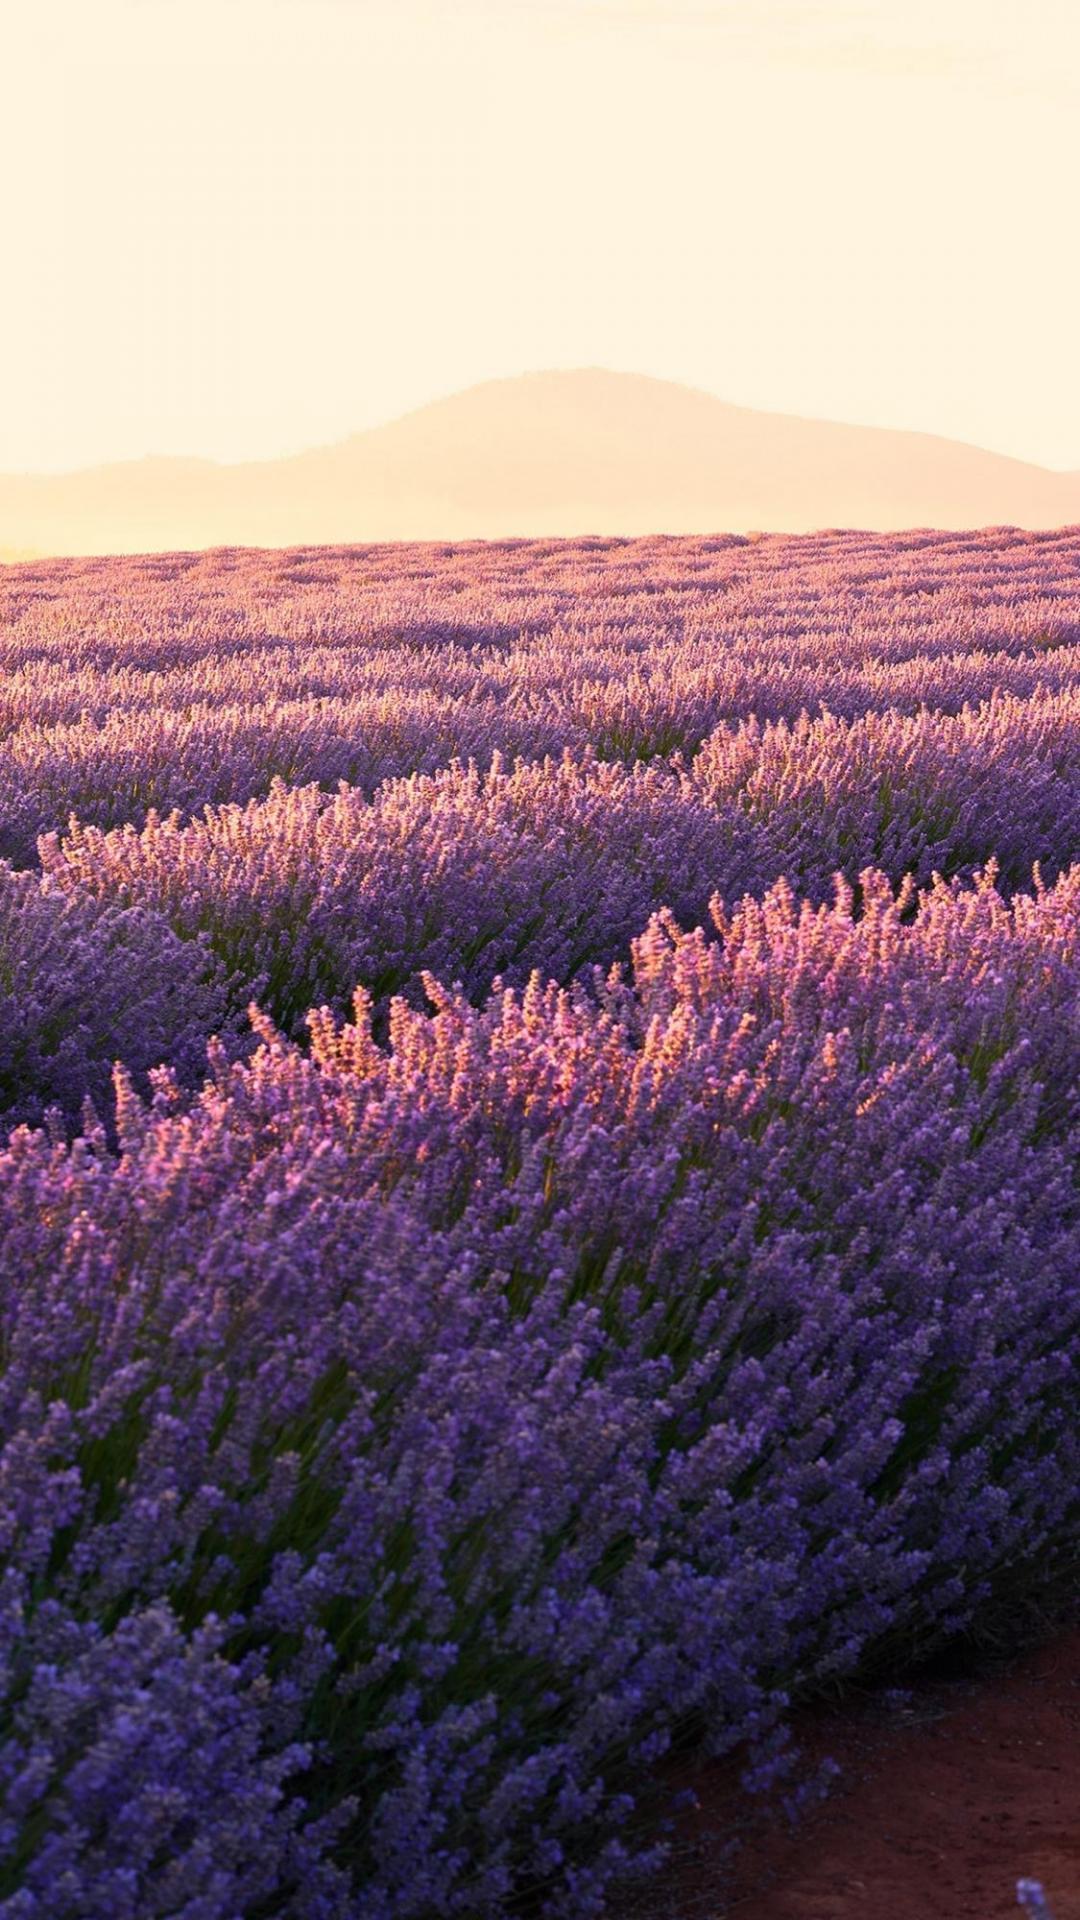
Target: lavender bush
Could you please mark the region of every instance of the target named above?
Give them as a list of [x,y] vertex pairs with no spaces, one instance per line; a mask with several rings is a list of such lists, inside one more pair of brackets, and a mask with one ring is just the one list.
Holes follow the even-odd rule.
[[[12,675],[3,818],[34,872],[0,871],[0,1019],[9,1131],[0,1162],[0,1920],[182,1914],[186,1920],[390,1920],[618,1911],[624,1879],[656,1863],[664,1756],[676,1742],[739,1750],[759,1783],[783,1776],[789,1703],[854,1671],[895,1669],[1074,1560],[1080,1515],[1076,1372],[1080,1343],[1080,897],[1073,746],[1080,537],[997,534],[233,553],[25,566],[4,572]],[[295,704],[296,760],[275,765],[236,716],[259,684]],[[93,760],[94,734],[160,745],[142,790]],[[15,1125],[91,1093],[76,1131]],[[249,995],[254,1044],[239,1056],[229,1021]],[[202,698],[202,744],[188,755],[182,725]]]
[[52,892],[32,874],[19,873],[0,862],[0,1131],[22,1122],[37,1123],[53,1108],[69,1120],[77,1117],[87,1097],[104,1109],[111,1092],[111,1062],[121,1056],[142,1083],[147,1069],[166,1061],[187,1081],[205,1069],[207,1037],[226,1019],[227,997],[212,956],[174,934],[162,916],[144,907],[122,908],[81,893]]

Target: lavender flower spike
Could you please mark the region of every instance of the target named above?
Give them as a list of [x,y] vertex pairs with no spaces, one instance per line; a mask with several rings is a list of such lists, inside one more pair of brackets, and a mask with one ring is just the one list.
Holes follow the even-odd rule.
[[1032,1920],[1054,1920],[1042,1886],[1038,1880],[1023,1878],[1017,1881],[1017,1900]]

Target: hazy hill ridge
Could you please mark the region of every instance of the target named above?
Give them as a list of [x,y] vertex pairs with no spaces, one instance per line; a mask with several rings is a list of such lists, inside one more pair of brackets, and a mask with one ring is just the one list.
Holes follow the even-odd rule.
[[705,392],[649,377],[585,369],[488,381],[328,447],[277,460],[226,465],[204,460],[150,458],[57,475],[0,476],[0,552],[100,553],[237,544],[272,546],[324,542],[768,529],[1045,526],[1080,524],[1080,473],[1060,473],[932,435],[836,424],[732,406]]

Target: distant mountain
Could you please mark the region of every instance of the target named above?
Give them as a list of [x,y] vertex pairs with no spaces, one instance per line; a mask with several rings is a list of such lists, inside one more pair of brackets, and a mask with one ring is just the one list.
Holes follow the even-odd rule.
[[587,369],[491,380],[326,448],[278,460],[225,465],[202,460],[149,458],[60,475],[0,476],[0,551],[83,554],[238,544],[264,546],[415,539],[808,529],[1072,525],[1080,522],[1080,473],[1060,473],[931,435],[835,424],[735,407],[699,390],[652,378]]

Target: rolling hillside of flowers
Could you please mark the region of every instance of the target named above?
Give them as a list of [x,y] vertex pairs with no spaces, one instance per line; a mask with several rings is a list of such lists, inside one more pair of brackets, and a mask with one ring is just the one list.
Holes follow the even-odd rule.
[[671,1752],[735,1752],[756,1786],[786,1781],[788,1707],[843,1678],[892,1674],[1063,1576],[1080,1542],[1080,532],[995,531],[242,551],[19,564],[0,579],[0,1920],[415,1920],[618,1914],[626,1883],[662,1858]]

